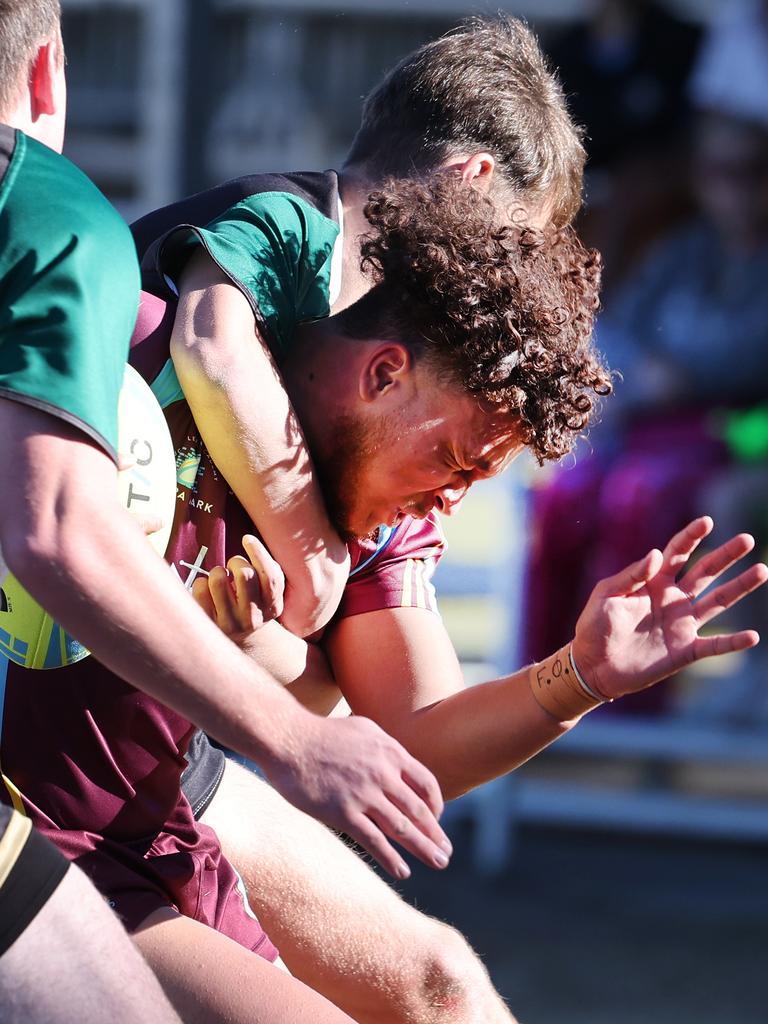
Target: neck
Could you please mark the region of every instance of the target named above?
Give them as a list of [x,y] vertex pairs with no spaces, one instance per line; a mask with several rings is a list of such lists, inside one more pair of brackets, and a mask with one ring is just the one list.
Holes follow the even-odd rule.
[[280,370],[285,387],[312,452],[324,450],[329,424],[345,411],[348,396],[354,393],[355,376],[359,371],[359,346],[335,335],[327,320],[305,325],[299,328],[287,356],[281,361]]
[[353,304],[371,289],[371,280],[360,268],[360,238],[369,231],[370,226],[363,212],[369,196],[376,184],[353,167],[339,173],[339,185],[344,215],[344,233],[342,263],[342,285],[340,294],[332,309],[334,315]]
[[15,107],[0,114],[0,122],[22,132],[26,135],[56,151],[61,153],[63,140],[61,130],[51,117],[43,116],[33,117],[29,94],[25,91]]
[[26,91],[20,95],[17,103],[13,106],[3,110],[0,114],[0,122],[13,128],[23,132],[31,137],[35,137],[34,126],[31,115],[28,95]]

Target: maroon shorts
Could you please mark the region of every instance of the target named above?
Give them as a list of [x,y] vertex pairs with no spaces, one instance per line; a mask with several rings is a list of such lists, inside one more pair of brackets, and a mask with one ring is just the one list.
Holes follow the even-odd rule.
[[163,832],[144,842],[117,842],[113,839],[82,832],[57,831],[50,837],[67,853],[78,847],[80,853],[73,858],[88,875],[130,932],[135,931],[148,916],[160,908],[171,907],[183,915],[209,926],[269,961],[274,961],[279,954],[249,906],[242,880],[220,849],[215,833],[207,826],[197,823],[194,832],[183,837]]

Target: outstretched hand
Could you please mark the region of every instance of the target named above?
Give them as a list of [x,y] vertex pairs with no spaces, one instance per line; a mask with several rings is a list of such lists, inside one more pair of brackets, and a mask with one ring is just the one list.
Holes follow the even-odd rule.
[[714,527],[710,517],[700,517],[671,538],[663,552],[655,549],[620,573],[597,583],[577,623],[572,654],[586,682],[608,700],[648,687],[700,659],[751,648],[760,641],[755,630],[700,636],[698,630],[768,580],[768,566],[760,563],[750,566],[734,579],[708,589],[725,572],[754,548],[754,540],[749,534],[739,534],[685,569],[690,556]]

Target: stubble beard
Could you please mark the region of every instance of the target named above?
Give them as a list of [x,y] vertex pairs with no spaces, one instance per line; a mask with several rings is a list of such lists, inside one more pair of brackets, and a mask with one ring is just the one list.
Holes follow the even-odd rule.
[[342,538],[347,542],[362,539],[375,533],[375,529],[364,536],[354,529],[353,517],[359,497],[364,468],[381,444],[379,429],[361,421],[354,416],[340,415],[331,424],[328,433],[328,445],[326,453],[315,456],[315,467],[331,522]]

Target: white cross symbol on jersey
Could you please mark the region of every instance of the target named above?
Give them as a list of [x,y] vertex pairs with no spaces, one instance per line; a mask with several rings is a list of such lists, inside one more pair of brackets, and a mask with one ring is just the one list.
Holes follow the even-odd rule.
[[[208,552],[208,547],[202,546],[194,563],[190,563],[182,560],[178,563],[183,567],[188,568],[190,571],[184,585],[186,589],[191,589],[196,578],[200,575],[209,576],[209,573],[201,567]],[[181,578],[175,563],[172,567],[181,580]]]

